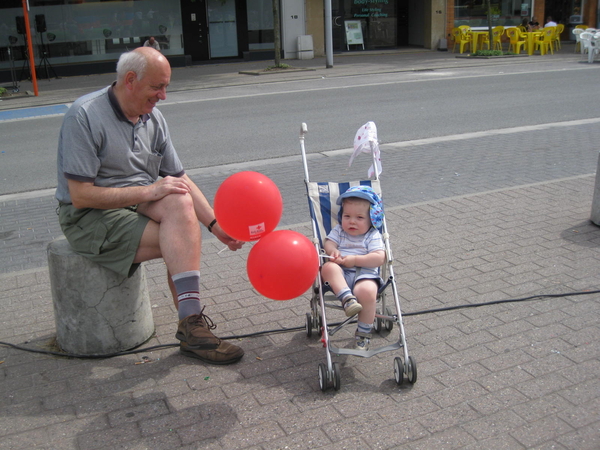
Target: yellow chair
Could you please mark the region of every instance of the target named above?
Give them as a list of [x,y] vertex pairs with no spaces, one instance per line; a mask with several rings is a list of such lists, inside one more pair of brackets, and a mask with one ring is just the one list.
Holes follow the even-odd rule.
[[511,51],[517,54],[521,54],[522,48],[526,43],[526,39],[522,38],[522,37],[518,28],[508,28],[506,31],[507,35],[509,38],[509,44],[508,51],[511,52]]
[[[504,26],[497,26],[492,29],[493,39],[493,43],[492,50],[502,50],[501,38],[504,33]],[[488,51],[490,48],[489,33],[485,33],[482,38],[482,47],[486,44]]]
[[504,33],[505,29],[503,26],[497,26],[493,28],[493,49],[502,51],[502,37]]
[[557,51],[561,48],[561,35],[564,30],[564,25],[562,24],[557,24],[555,32],[554,41],[553,41]]
[[581,29],[585,30],[590,27],[586,26],[588,25],[579,24],[581,25],[576,25],[575,28],[577,29]]
[[549,50],[553,55],[553,43],[555,32],[555,27],[545,27],[540,35],[535,35],[535,49],[540,51],[540,55],[545,55]]
[[452,32],[454,43],[453,52],[457,51],[456,50],[456,46],[459,45],[459,50],[461,54],[464,52],[465,47],[469,46],[471,49],[471,39],[470,35],[465,32],[459,27],[453,28]]

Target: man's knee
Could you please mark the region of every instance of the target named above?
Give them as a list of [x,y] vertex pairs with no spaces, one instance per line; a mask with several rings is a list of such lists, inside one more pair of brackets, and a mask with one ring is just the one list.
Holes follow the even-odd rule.
[[147,216],[159,223],[161,223],[169,219],[181,220],[183,218],[188,218],[191,220],[195,220],[195,212],[193,198],[188,194],[170,194],[159,200],[149,203],[140,205],[138,208],[138,212]]
[[180,211],[185,212],[194,212],[194,204],[192,196],[189,194],[171,194],[166,196],[162,199],[158,201],[163,203],[166,207]]

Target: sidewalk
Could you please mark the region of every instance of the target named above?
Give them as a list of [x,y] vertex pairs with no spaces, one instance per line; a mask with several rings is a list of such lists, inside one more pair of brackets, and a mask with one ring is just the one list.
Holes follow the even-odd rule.
[[[392,352],[366,359],[346,356],[332,357],[341,364],[341,390],[319,391],[318,362],[325,362],[325,352],[317,338],[307,338],[304,328],[308,297],[277,303],[255,293],[245,275],[249,244],[242,251],[217,253],[224,246],[209,238],[203,244],[202,267],[203,300],[220,336],[230,337],[285,328],[292,330],[235,340],[247,353],[236,366],[209,366],[179,355],[176,346],[103,360],[68,359],[0,347],[0,450],[175,449],[430,449],[596,449],[600,447],[600,294],[569,295],[432,313],[420,312],[437,308],[543,295],[577,293],[599,289],[600,229],[589,222],[598,151],[585,144],[600,139],[597,123],[527,133],[531,147],[545,151],[525,154],[517,144],[523,136],[508,133],[496,136],[490,149],[464,140],[408,147],[382,146],[383,186],[409,352],[418,361],[418,382],[398,388],[394,380]],[[15,259],[31,257],[26,269],[0,272],[0,341],[43,350],[53,348],[54,316],[44,251],[46,243],[58,233],[52,195],[0,202],[0,233],[3,253]],[[296,161],[285,160],[260,169],[280,186],[284,200],[284,226],[310,235],[306,200],[302,195],[302,170]],[[157,333],[144,347],[174,343],[176,314],[166,286],[164,265],[159,261],[145,264]],[[378,69],[415,66],[455,63],[447,54],[438,59],[438,54],[390,55],[373,64],[374,57],[344,64],[352,55],[333,61],[348,75]],[[327,179],[341,165],[347,166],[347,155],[314,156],[313,179]],[[212,196],[220,181],[236,168],[228,167],[217,173],[197,169],[192,176]],[[230,73],[201,75],[214,85],[281,76],[253,76]],[[284,75],[310,77],[336,68]],[[54,97],[55,103],[67,102],[65,92]],[[178,71],[210,71],[205,65]],[[396,338],[397,328],[377,341]],[[567,159],[561,150],[567,142],[571,152]],[[21,264],[1,257],[2,265]],[[579,59],[572,52],[559,57]],[[342,332],[341,345],[350,342]],[[95,76],[104,83],[110,76]]]

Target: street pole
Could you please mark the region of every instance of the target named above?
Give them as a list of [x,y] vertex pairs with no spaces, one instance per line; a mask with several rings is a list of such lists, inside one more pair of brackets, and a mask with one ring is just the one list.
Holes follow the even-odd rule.
[[332,26],[332,11],[331,0],[325,0],[325,38],[326,68],[333,68],[333,49]]
[[28,55],[30,68],[30,72],[35,96],[39,95],[38,89],[36,73],[35,68],[35,63],[32,42],[29,17],[29,7],[28,0],[22,0],[22,4],[24,16],[25,28],[28,44]]

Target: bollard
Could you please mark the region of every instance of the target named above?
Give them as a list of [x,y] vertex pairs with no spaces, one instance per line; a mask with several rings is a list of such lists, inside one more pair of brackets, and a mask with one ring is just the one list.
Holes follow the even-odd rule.
[[596,225],[600,226],[600,155],[599,153],[598,163],[596,173],[595,185],[592,203],[591,217],[591,221]]
[[135,348],[149,339],[154,331],[154,326],[144,267],[140,267],[131,278],[124,277],[89,260],[73,251],[64,236],[49,243],[47,249],[50,278],[56,325],[57,343],[62,350],[69,353],[83,355],[106,355]]

